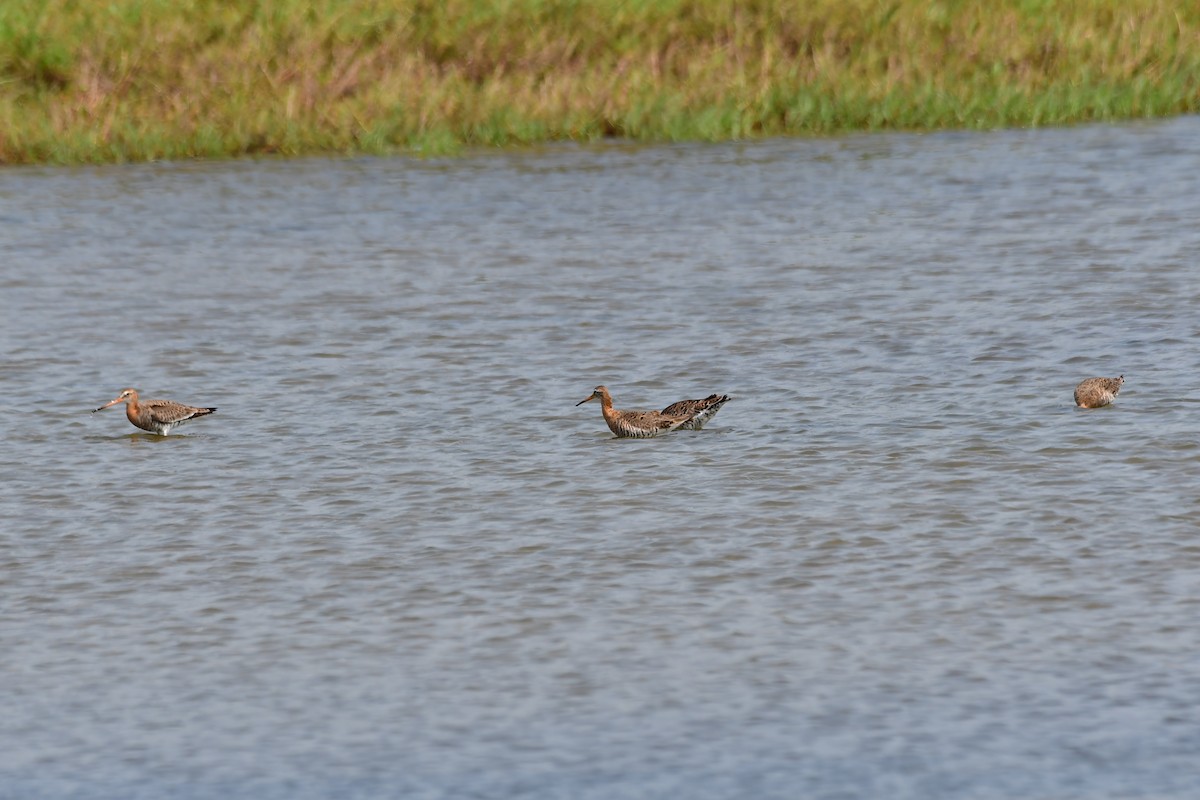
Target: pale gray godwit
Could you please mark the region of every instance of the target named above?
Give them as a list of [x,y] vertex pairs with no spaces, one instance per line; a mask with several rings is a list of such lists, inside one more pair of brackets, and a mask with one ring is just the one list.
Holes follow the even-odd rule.
[[155,399],[139,401],[137,389],[126,388],[113,400],[91,412],[95,413],[123,402],[126,404],[126,415],[129,421],[138,428],[165,436],[173,429],[193,419],[213,413],[217,408],[194,407],[168,400]]
[[[694,414],[668,414],[657,411],[616,410],[613,406],[611,396],[606,387],[598,385],[590,396],[576,404],[577,406],[594,399],[600,399],[602,414],[609,428],[617,437],[628,438],[648,438],[661,435],[685,426],[692,421]],[[680,401],[686,403],[696,401]]]
[[1074,399],[1077,406],[1084,408],[1096,408],[1112,404],[1115,398],[1124,382],[1124,378],[1122,374],[1116,378],[1109,378],[1097,377],[1084,380],[1075,388]]
[[667,416],[685,416],[690,418],[680,427],[681,430],[700,430],[708,421],[712,419],[726,402],[731,398],[727,395],[719,395],[714,393],[702,399],[678,401],[663,409],[661,413]]

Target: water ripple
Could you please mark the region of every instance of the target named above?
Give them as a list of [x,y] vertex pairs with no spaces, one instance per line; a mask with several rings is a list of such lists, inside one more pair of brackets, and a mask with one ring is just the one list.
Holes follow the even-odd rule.
[[[1198,736],[1193,625],[1200,589],[1194,476],[1199,460],[1192,253],[1200,252],[1197,119],[1146,124],[981,134],[891,135],[712,146],[560,148],[449,161],[319,160],[8,170],[0,195],[12,224],[0,229],[0,321],[10,402],[0,412],[0,646],[6,654],[0,795],[27,797],[894,797],[1194,797]],[[648,441],[613,440],[594,404],[573,406],[600,382],[632,409],[725,391],[735,397],[707,429]],[[221,410],[165,439],[135,432],[118,412],[88,413],[124,385]],[[1128,382],[1112,408],[1076,410],[1070,392],[1082,377],[1125,373]]]

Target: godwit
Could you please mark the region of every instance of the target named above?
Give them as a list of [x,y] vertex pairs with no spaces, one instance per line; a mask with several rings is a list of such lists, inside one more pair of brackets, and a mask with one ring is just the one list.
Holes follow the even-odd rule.
[[126,403],[126,414],[129,421],[138,428],[165,436],[173,429],[193,419],[213,413],[217,408],[194,407],[167,400],[152,399],[139,402],[138,391],[132,388],[126,388],[113,400],[91,412],[95,413],[123,402]]
[[1075,388],[1074,399],[1077,406],[1085,408],[1096,408],[1109,405],[1113,402],[1124,381],[1123,375],[1114,378],[1097,377],[1084,380]]
[[590,396],[576,404],[577,406],[594,399],[600,399],[604,418],[609,428],[617,437],[648,438],[667,433],[681,427],[689,421],[690,417],[683,415],[669,415],[656,411],[617,410],[613,408],[612,399],[606,387],[598,385]]
[[667,416],[685,416],[689,418],[687,422],[680,426],[680,429],[700,430],[708,421],[712,419],[725,403],[730,399],[728,395],[719,395],[714,393],[703,399],[678,401],[663,409],[661,413]]

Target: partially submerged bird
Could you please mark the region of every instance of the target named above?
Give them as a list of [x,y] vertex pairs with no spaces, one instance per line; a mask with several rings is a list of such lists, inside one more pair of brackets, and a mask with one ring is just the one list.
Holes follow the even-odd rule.
[[702,400],[685,400],[672,404],[662,411],[648,411],[618,410],[613,407],[611,395],[605,386],[597,386],[590,396],[575,405],[580,405],[594,399],[600,399],[602,413],[609,428],[617,437],[646,438],[658,436],[677,429],[700,429],[719,409],[728,400],[728,396],[714,394]]
[[126,404],[126,415],[129,421],[138,428],[165,436],[173,429],[193,419],[216,412],[216,407],[194,407],[168,400],[155,399],[139,401],[137,389],[125,388],[116,398],[91,413],[95,413],[123,402]]
[[669,415],[656,411],[614,410],[610,392],[603,386],[597,386],[591,395],[576,404],[577,406],[594,399],[600,399],[602,413],[609,428],[617,437],[650,438],[673,431],[690,421],[691,417],[686,415]]
[[1075,388],[1074,399],[1077,406],[1084,408],[1096,408],[1112,404],[1124,381],[1123,375],[1116,378],[1095,377],[1084,380]]
[[686,416],[690,419],[679,427],[681,429],[700,430],[708,421],[712,419],[725,403],[730,399],[728,395],[719,395],[714,393],[703,399],[678,401],[664,408],[661,413],[667,416]]

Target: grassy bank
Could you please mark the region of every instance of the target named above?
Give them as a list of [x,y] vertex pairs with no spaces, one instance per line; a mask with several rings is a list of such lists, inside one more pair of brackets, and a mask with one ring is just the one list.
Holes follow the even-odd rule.
[[270,153],[452,151],[456,148],[619,137],[643,140],[703,140],[876,129],[988,128],[1169,115],[1200,111],[1200,4],[1163,0],[640,0],[264,0],[242,3],[220,0],[8,0],[0,5],[0,162],[94,162]]

